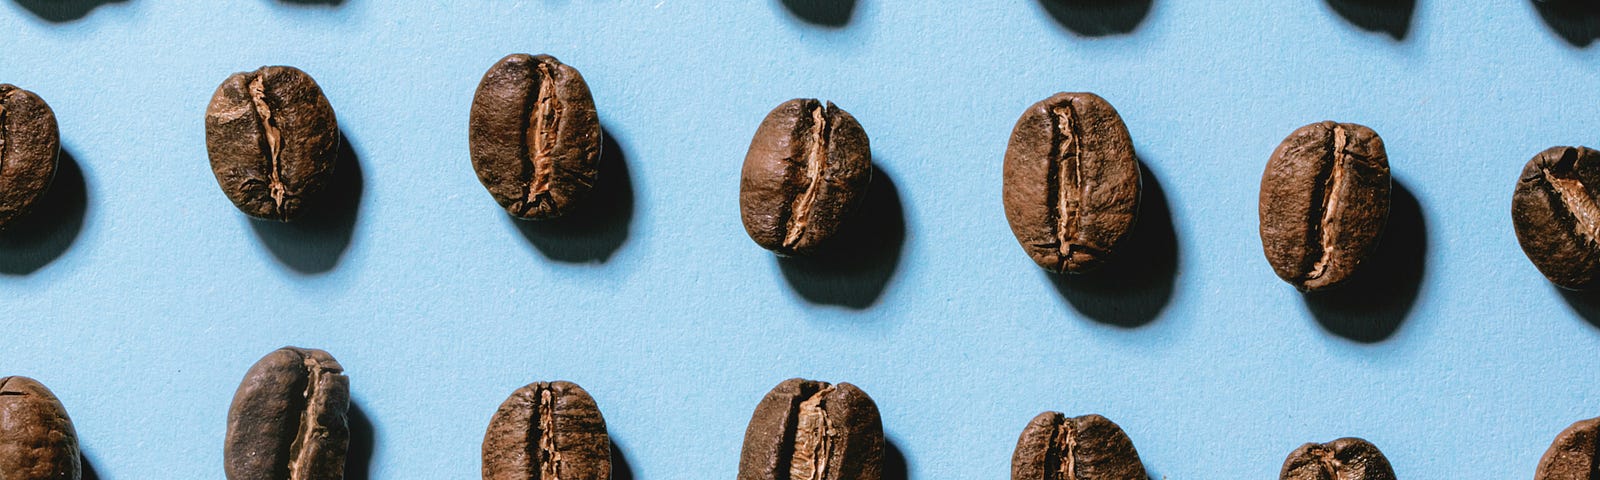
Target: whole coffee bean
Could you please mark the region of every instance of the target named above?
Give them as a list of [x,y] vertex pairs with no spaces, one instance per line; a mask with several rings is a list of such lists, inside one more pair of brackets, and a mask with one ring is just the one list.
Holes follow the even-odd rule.
[[57,122],[52,110],[41,98],[31,92],[9,84],[0,84],[0,228],[27,212],[49,187],[55,173],[59,149],[59,135]]
[[1141,171],[1128,130],[1116,110],[1104,99],[1092,93],[1058,93],[1029,107],[1015,124],[1003,163],[1003,201],[1007,218],[1018,242],[1035,263],[1052,272],[1082,273],[1094,270],[1113,254],[1134,226],[1139,209]]
[[830,102],[824,104],[814,99],[794,99],[780,105],[769,113],[756,132],[743,164],[740,195],[742,220],[748,234],[758,245],[783,255],[802,255],[814,252],[834,237],[865,195],[872,175],[871,152],[867,135],[852,115]]
[[756,408],[745,434],[738,476],[739,480],[881,480],[885,439],[876,405],[863,391],[848,383],[833,384],[796,378],[782,382],[766,395]]
[[1280,480],[1392,480],[1396,478],[1391,465],[1376,446],[1360,438],[1343,438],[1323,444],[1308,443],[1300,447],[1289,455],[1280,473]]
[[1325,121],[1298,128],[1276,148],[1263,174],[1259,198],[1260,234],[1266,257],[1278,276],[1303,292],[1327,289],[1347,280],[1374,251],[1387,221],[1390,205],[1391,179],[1388,161],[1382,139],[1370,128],[1356,124]]
[[1099,415],[1088,415],[1072,418],[1058,412],[1043,412],[1035,417],[1022,432],[1013,455],[1011,479],[1016,480],[1147,480],[1148,476],[1131,440],[1117,424]]
[[610,444],[604,420],[595,402],[585,390],[573,383],[558,381],[534,383],[516,390],[501,405],[492,418],[484,438],[482,449],[483,461],[482,472],[484,480],[607,480],[611,478]]
[[1600,152],[1586,147],[1554,147],[1541,152],[1525,165],[1513,194],[1512,217],[1516,234],[1524,252],[1541,273],[1556,285],[1569,289],[1589,288],[1600,275],[1600,235],[1600,199],[1594,189],[1600,186]]
[[15,376],[0,378],[0,480],[77,480],[81,477],[80,452],[74,427],[64,407],[49,389],[31,378]]
[[230,480],[336,480],[342,478],[350,434],[346,417],[349,404],[349,382],[338,362],[326,352],[320,350],[285,347],[266,355],[248,371],[236,392],[229,412],[224,455],[226,477]]
[[1540,460],[1535,475],[1535,480],[1591,480],[1600,479],[1600,462],[1597,462],[1597,445],[1600,441],[1600,418],[1577,421],[1560,433]]
[[479,179],[496,201],[512,215],[529,219],[550,219],[560,217],[573,208],[596,182],[602,145],[602,133],[590,91],[579,71],[547,55],[511,54],[492,66],[483,77],[475,94],[470,115],[469,146],[473,165]]
[[306,73],[294,67],[268,66],[255,71],[234,73],[217,88],[207,110],[206,125],[207,146],[213,172],[223,192],[242,212],[257,218],[285,221],[293,220],[303,212],[305,202],[326,185],[337,162],[340,133],[333,109],[317,83]]

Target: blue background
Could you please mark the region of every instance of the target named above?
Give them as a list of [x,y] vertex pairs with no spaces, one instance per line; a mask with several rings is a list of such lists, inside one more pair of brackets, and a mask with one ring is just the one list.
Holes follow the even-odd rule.
[[[258,357],[283,344],[329,349],[347,368],[358,413],[351,479],[478,478],[481,435],[494,408],[514,389],[534,380],[567,379],[585,386],[600,403],[622,457],[619,479],[734,478],[746,420],[766,390],[789,376],[855,382],[878,401],[899,478],[1007,478],[1016,434],[1040,410],[1104,414],[1125,427],[1155,479],[1272,478],[1295,446],[1353,434],[1379,444],[1403,478],[1528,478],[1554,435],[1572,422],[1600,414],[1600,301],[1553,289],[1521,254],[1508,217],[1512,184],[1525,161],[1547,146],[1600,143],[1600,47],[1593,47],[1595,18],[1540,11],[1533,3],[1425,0],[1374,9],[1340,0],[1136,1],[1113,12],[1031,0],[968,2],[861,0],[842,10],[763,1],[350,0],[330,5],[259,0],[68,2],[0,1],[0,80],[36,91],[56,109],[68,159],[42,212],[0,238],[0,373],[35,376],[64,399],[98,479],[220,478],[225,414],[239,378]],[[1001,213],[1000,162],[1013,122],[1028,105],[1057,91],[1096,91],[1122,111],[1147,170],[1145,214],[1123,274],[1064,280],[1044,275],[1018,248]],[[1366,124],[1384,135],[1397,184],[1394,215],[1378,266],[1352,294],[1305,297],[1275,277],[1260,251],[1255,197],[1267,155],[1295,127],[1325,118]],[[508,219],[479,184],[467,161],[467,108],[481,74],[504,54],[550,52],[586,75],[610,138],[603,192],[588,221],[533,226]],[[853,262],[780,262],[746,238],[738,217],[739,165],[755,127],[770,108],[794,96],[830,99],[856,116],[870,135],[880,182]],[[295,227],[250,222],[220,194],[206,161],[202,117],[210,95],[226,75],[266,64],[297,65],[320,81],[348,138],[343,176],[325,214]]]

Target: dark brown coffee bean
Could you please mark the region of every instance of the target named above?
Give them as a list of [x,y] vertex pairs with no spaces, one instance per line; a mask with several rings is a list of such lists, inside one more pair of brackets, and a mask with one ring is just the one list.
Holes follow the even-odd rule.
[[1003,163],[1003,199],[1006,215],[1015,237],[1032,260],[1049,271],[1079,273],[1091,271],[1111,256],[1135,225],[1140,200],[1140,168],[1129,133],[1117,111],[1104,99],[1092,93],[1059,93],[1029,107],[1015,125]]
[[1600,275],[1600,217],[1600,199],[1594,189],[1600,186],[1600,152],[1586,147],[1554,147],[1541,152],[1525,165],[1513,194],[1512,217],[1516,234],[1524,252],[1541,273],[1558,286],[1569,289],[1589,288]]
[[863,391],[848,383],[833,384],[795,378],[782,382],[766,395],[756,408],[745,434],[738,476],[738,480],[878,480],[882,479],[884,439],[880,418],[876,405]]
[[1059,412],[1045,412],[1036,416],[1021,433],[1012,460],[1012,480],[1147,480],[1148,476],[1131,440],[1117,424],[1099,415],[1088,415],[1070,418]]
[[342,478],[350,434],[348,428],[349,384],[340,364],[326,352],[320,350],[285,347],[269,354],[256,363],[245,376],[236,392],[229,412],[224,455],[226,477],[230,480],[335,480]]
[[1597,445],[1600,441],[1600,418],[1578,421],[1560,433],[1540,460],[1536,471],[1535,480],[1593,480],[1600,479],[1600,462],[1597,462]]
[[1385,227],[1390,207],[1391,176],[1382,138],[1370,128],[1355,124],[1325,121],[1302,127],[1288,136],[1272,155],[1263,175],[1259,197],[1260,234],[1266,257],[1278,276],[1302,291],[1314,291],[1333,287],[1347,280],[1373,252]]
[[470,115],[469,147],[474,168],[480,180],[498,203],[514,216],[530,219],[550,219],[559,217],[570,211],[595,184],[598,174],[598,162],[602,147],[602,133],[590,90],[578,71],[547,55],[512,54],[504,58],[490,68],[481,81],[475,95]]
[[1360,438],[1342,438],[1325,444],[1308,443],[1300,447],[1289,455],[1280,473],[1280,480],[1392,480],[1396,478],[1391,465],[1376,446]]
[[853,116],[829,102],[825,104],[813,99],[794,99],[780,105],[770,112],[756,132],[743,164],[740,195],[742,219],[748,235],[760,246],[784,255],[801,255],[813,252],[834,236],[865,195],[872,175],[871,152],[867,135]]
[[0,480],[77,480],[81,477],[80,452],[74,427],[64,407],[49,389],[31,378],[16,376],[0,378]]
[[55,173],[59,149],[59,135],[57,122],[52,110],[41,98],[29,91],[7,84],[0,84],[0,227],[25,214],[49,187]]
[[483,442],[483,461],[482,472],[484,480],[609,480],[611,476],[610,444],[604,420],[595,402],[585,390],[573,383],[557,381],[533,383],[517,390],[503,402],[492,418]]
[[224,193],[244,213],[257,218],[286,221],[296,218],[307,207],[303,204],[326,185],[336,164],[340,135],[334,111],[318,85],[309,75],[294,67],[268,66],[255,71],[234,73],[218,87],[207,110],[206,121],[207,145],[212,169]]

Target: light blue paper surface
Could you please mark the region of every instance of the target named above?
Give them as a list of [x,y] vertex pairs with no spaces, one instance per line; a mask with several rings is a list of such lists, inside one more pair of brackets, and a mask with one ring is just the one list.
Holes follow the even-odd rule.
[[[1274,478],[1286,454],[1302,443],[1359,435],[1379,445],[1403,478],[1529,478],[1552,437],[1573,421],[1600,415],[1600,329],[1542,277],[1520,252],[1509,218],[1511,189],[1524,162],[1548,146],[1600,144],[1600,48],[1567,41],[1527,1],[1420,1],[1403,36],[1361,27],[1321,0],[1155,1],[1130,34],[1080,35],[1033,0],[962,2],[860,0],[844,25],[816,25],[776,1],[350,0],[335,6],[240,0],[116,2],[59,23],[8,0],[0,2],[0,80],[34,90],[54,107],[70,158],[39,234],[10,234],[0,250],[0,375],[32,375],[66,403],[98,479],[221,478],[224,423],[233,389],[252,362],[282,344],[327,349],[346,367],[361,418],[351,479],[478,479],[482,433],[493,410],[513,389],[536,380],[568,379],[584,386],[598,401],[624,460],[618,479],[733,479],[748,416],[767,389],[790,376],[856,383],[877,401],[908,479],[1006,478],[1017,433],[1040,410],[1106,414],[1127,430],[1155,479]],[[1000,204],[1001,160],[1013,123],[1028,105],[1058,91],[1095,91],[1120,109],[1165,206],[1147,202],[1146,231],[1172,231],[1142,283],[1107,293],[1068,279],[1061,289],[1020,251]],[[1309,302],[1273,274],[1260,251],[1256,206],[1260,175],[1270,152],[1295,127],[1325,119],[1362,123],[1384,135],[1398,187],[1387,293],[1329,304]],[[752,132],[771,107],[796,96],[829,99],[853,114],[870,134],[876,165],[894,187],[878,224],[893,234],[865,268],[826,272],[784,266],[749,240],[739,222],[738,172]],[[469,168],[466,127],[470,100],[482,73],[504,54],[549,52],[584,73],[626,173],[611,168],[608,218],[577,228],[518,226],[498,208]],[[214,89],[228,74],[268,64],[297,65],[318,79],[360,165],[345,206],[316,227],[254,226],[222,196],[207,165],[202,113]],[[1371,315],[1340,320],[1348,308]]]

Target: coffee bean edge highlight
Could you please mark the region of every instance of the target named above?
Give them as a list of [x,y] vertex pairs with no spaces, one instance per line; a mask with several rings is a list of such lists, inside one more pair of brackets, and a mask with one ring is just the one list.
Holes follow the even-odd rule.
[[1278,276],[1303,292],[1331,289],[1349,280],[1375,251],[1388,221],[1392,183],[1388,158],[1381,137],[1370,128],[1358,124],[1323,121],[1301,127],[1293,132],[1275,149],[1263,172],[1259,197],[1260,235],[1265,256]]
[[604,419],[595,401],[583,388],[570,382],[556,381],[532,383],[513,392],[495,412],[486,431],[482,447],[482,475],[485,480],[530,480],[559,478],[563,480],[609,480],[611,476],[611,446]]
[[0,165],[7,165],[7,171],[0,175],[0,230],[28,213],[49,189],[57,169],[60,147],[59,125],[52,109],[43,99],[31,91],[9,84],[0,84]]
[[1594,478],[1593,474],[1600,463],[1600,458],[1596,458],[1600,448],[1600,418],[1593,418],[1576,422],[1560,432],[1540,459],[1534,480],[1561,480]]
[[336,116],[329,101],[315,80],[305,72],[291,66],[265,66],[254,71],[234,73],[221,83],[213,95],[206,113],[206,139],[211,168],[220,188],[241,212],[255,218],[288,222],[300,217],[307,208],[318,208],[313,201],[328,184],[337,163],[341,138]]
[[[765,395],[754,411],[744,437],[739,466],[738,480],[784,480],[792,478],[811,478],[821,464],[833,469],[826,479],[883,480],[885,439],[877,406],[865,392],[850,383],[837,384],[794,378],[780,383]],[[805,451],[829,453],[826,458],[794,454]]]
[[347,418],[350,401],[348,377],[344,375],[342,366],[326,351],[293,347],[283,347],[264,356],[250,368],[240,383],[229,409],[224,452],[225,473],[228,480],[261,480],[287,478],[311,480],[336,480],[342,478],[350,437]]
[[1105,417],[1095,414],[1069,418],[1061,412],[1047,411],[1034,417],[1020,435],[1012,459],[1011,480],[1042,480],[1088,478],[1099,480],[1148,480],[1148,475],[1132,441],[1118,425]]
[[592,94],[583,77],[577,70],[548,55],[511,54],[501,59],[484,74],[475,93],[469,117],[469,149],[473,168],[481,183],[500,206],[513,216],[533,220],[559,219],[581,205],[598,180],[603,136]]
[[1136,224],[1142,193],[1141,170],[1129,131],[1116,109],[1097,94],[1061,92],[1031,105],[1016,122],[1003,160],[1003,202],[1007,220],[1020,246],[1037,265],[1054,273],[1085,273],[1093,271],[1115,254]]
[[801,256],[813,254],[826,247],[860,208],[870,185],[873,170],[870,143],[866,132],[852,115],[832,103],[811,99],[793,99],[781,104],[768,113],[756,131],[742,166],[740,190],[741,219],[749,238],[762,247],[783,256]]
[[1600,225],[1600,208],[1594,188],[1600,188],[1600,152],[1586,147],[1557,146],[1544,150],[1528,161],[1520,174],[1513,194],[1512,213],[1513,226],[1520,246],[1527,258],[1553,284],[1569,290],[1585,290],[1593,287],[1600,276]]
[[81,453],[73,424],[60,400],[44,385],[28,377],[12,376],[0,378],[0,413],[0,475],[9,480],[77,480],[81,478]]
[[1325,480],[1330,478],[1344,480],[1395,480],[1395,474],[1390,463],[1375,445],[1361,438],[1347,437],[1324,443],[1306,443],[1289,454],[1280,472],[1280,480]]

